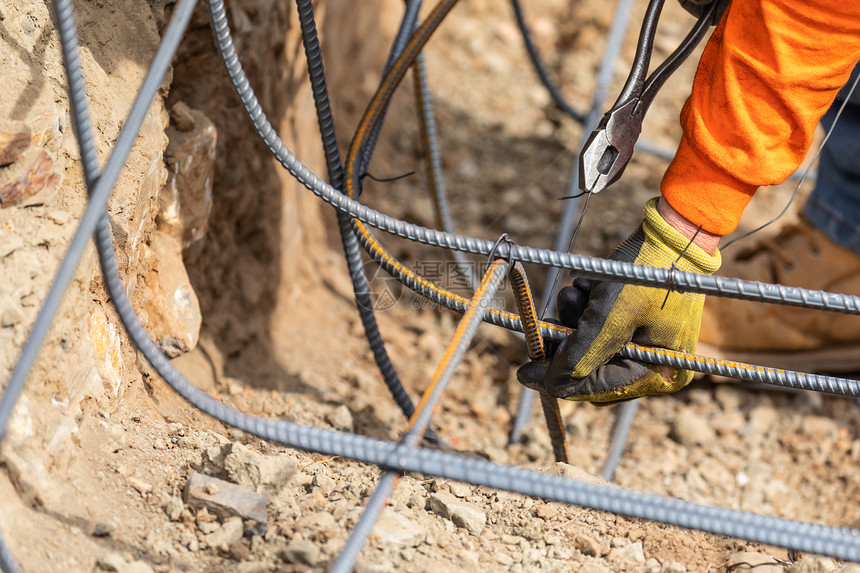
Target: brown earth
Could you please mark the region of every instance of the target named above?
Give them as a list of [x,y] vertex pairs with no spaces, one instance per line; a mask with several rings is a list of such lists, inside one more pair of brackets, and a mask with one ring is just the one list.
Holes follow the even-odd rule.
[[[2,449],[0,528],[26,571],[299,571],[323,569],[337,556],[380,475],[374,466],[280,447],[224,426],[183,403],[146,365],[125,337],[99,281],[94,253],[88,252],[33,374]],[[111,215],[130,292],[162,349],[176,354],[175,365],[200,387],[246,413],[395,440],[407,424],[386,392],[363,337],[331,212],[281,170],[252,132],[214,54],[205,13],[198,10],[161,99],[154,106],[111,202]],[[789,394],[699,380],[681,393],[644,401],[615,479],[623,487],[715,505],[834,525],[858,526],[860,417],[853,401],[810,394]],[[494,240],[504,230],[517,242],[548,248],[582,130],[554,109],[527,62],[507,1],[469,0],[456,8],[426,50],[456,230]],[[703,572],[722,569],[736,551],[748,562],[787,557],[783,550],[418,475],[404,476],[358,562],[357,571],[416,570]],[[0,65],[12,86],[0,101],[0,131],[32,133],[27,155],[0,169],[0,184],[31,169],[33,155],[51,173],[32,196],[0,202],[0,373],[6,381],[83,207],[85,192],[67,113],[57,38],[44,3],[15,2],[0,6]],[[595,480],[606,454],[614,412],[586,405],[562,404],[574,467],[554,468],[548,437],[536,410],[519,446],[507,442],[520,389],[513,372],[527,358],[520,340],[486,324],[464,360],[432,424],[451,447],[499,462]],[[172,5],[126,1],[77,5],[86,75],[99,150],[106,157],[150,59]],[[324,172],[292,3],[244,0],[229,3],[240,54],[264,107],[298,155]],[[352,3],[328,0],[318,13],[342,150],[376,84],[400,11],[399,1]],[[540,0],[525,6],[539,44],[575,106],[586,107],[610,16],[603,2]],[[459,318],[405,291],[368,264],[377,294],[390,293],[396,303],[377,314],[393,360],[413,399],[426,387]],[[639,221],[641,204],[656,191],[665,162],[639,153],[618,185],[593,199],[574,250],[604,256]],[[195,470],[232,481],[266,496],[269,520],[265,534],[199,510],[180,499],[189,476]],[[403,87],[393,104],[370,170],[377,178],[424,170],[410,85]],[[436,226],[423,174],[388,183],[367,182],[363,199],[376,208],[427,226]],[[667,147],[680,136],[676,118],[693,76],[690,62],[672,78],[650,112],[643,137]],[[457,287],[444,252],[384,237],[392,252],[430,277]],[[692,20],[670,2],[654,59],[667,55]],[[789,185],[758,194],[743,224],[748,228],[773,213],[791,190]],[[617,93],[634,50],[639,3],[610,94]],[[174,306],[168,294],[184,288],[192,293]],[[194,165],[191,181],[182,183],[184,160]],[[542,272],[530,268],[533,285],[541,286]],[[795,570],[813,567],[809,556]],[[836,563],[814,562],[828,572]]]

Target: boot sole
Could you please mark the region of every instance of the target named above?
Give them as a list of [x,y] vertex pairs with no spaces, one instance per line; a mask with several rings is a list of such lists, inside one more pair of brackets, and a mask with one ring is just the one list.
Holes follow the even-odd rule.
[[842,374],[851,373],[860,373],[860,346],[855,346],[803,351],[781,352],[729,350],[699,342],[697,349],[697,354],[724,360],[729,360],[781,369],[805,372]]

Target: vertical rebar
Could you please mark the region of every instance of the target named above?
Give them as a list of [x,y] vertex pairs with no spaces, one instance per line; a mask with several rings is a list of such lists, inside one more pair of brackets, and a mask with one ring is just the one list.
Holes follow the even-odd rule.
[[[435,372],[431,383],[425,392],[394,455],[404,449],[411,449],[415,447],[428,427],[432,416],[444,391],[482,321],[484,310],[490,303],[507,271],[509,264],[501,259],[496,259],[486,271]],[[347,573],[352,570],[356,558],[370,533],[395,485],[399,476],[399,472],[385,471],[382,476],[362,515],[340,554],[330,568],[330,573]]]
[[[619,0],[617,5],[606,48],[599,70],[591,107],[586,118],[579,147],[580,152],[588,136],[597,126],[601,116],[608,89],[613,76],[613,72],[629,27],[632,12],[633,0]],[[583,202],[582,199],[571,199],[565,201],[553,250],[563,252],[569,251],[577,212]],[[520,443],[522,433],[532,410],[536,391],[523,387],[510,438],[511,443]],[[541,317],[555,312],[555,303],[554,298],[561,271],[559,267],[552,266],[548,271],[546,285],[541,299],[540,308],[545,309]],[[576,195],[579,190],[579,152],[575,160],[568,187],[568,195]]]

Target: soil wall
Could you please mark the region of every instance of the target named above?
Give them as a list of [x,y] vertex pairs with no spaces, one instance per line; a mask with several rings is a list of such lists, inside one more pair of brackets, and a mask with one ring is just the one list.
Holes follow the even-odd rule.
[[[329,260],[324,206],[280,168],[255,135],[217,57],[205,7],[201,1],[161,92],[154,102],[109,202],[109,211],[120,264],[128,290],[148,330],[167,354],[175,358],[196,348],[202,334],[212,344],[211,353],[232,362],[249,360],[263,372],[282,371],[272,358],[272,316],[300,304],[322,283],[314,259]],[[86,194],[77,146],[72,132],[59,41],[48,2],[11,1],[0,6],[0,67],[3,79],[0,94],[0,380],[7,381],[85,207]],[[174,399],[153,381],[124,332],[103,288],[95,251],[91,245],[84,256],[16,410],[2,452],[4,486],[13,485],[22,505],[55,509],[70,494],[64,482],[74,459],[95,455],[83,445],[82,433],[102,442],[118,431],[110,416],[121,410],[161,419]],[[159,0],[108,0],[75,4],[83,69],[100,163],[106,162],[175,5]],[[227,3],[237,48],[263,107],[292,149],[321,175],[325,170],[294,4],[267,0],[238,0]],[[377,1],[356,3],[332,0],[317,3],[318,24],[328,52],[342,62],[349,52],[351,66],[330,71],[350,84],[356,72],[382,57],[382,41],[362,41],[356,23],[376,30]],[[4,502],[0,518],[6,532],[25,517]],[[335,111],[354,115],[354,107],[335,100]]]

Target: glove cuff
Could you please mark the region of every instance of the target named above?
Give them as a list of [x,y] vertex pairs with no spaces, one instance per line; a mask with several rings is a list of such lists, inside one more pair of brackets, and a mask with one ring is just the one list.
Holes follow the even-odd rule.
[[647,236],[651,236],[653,240],[658,241],[681,258],[677,268],[707,275],[713,275],[721,266],[721,254],[718,248],[712,256],[664,220],[657,210],[658,197],[649,200],[644,207],[645,219],[643,223],[643,229]]

